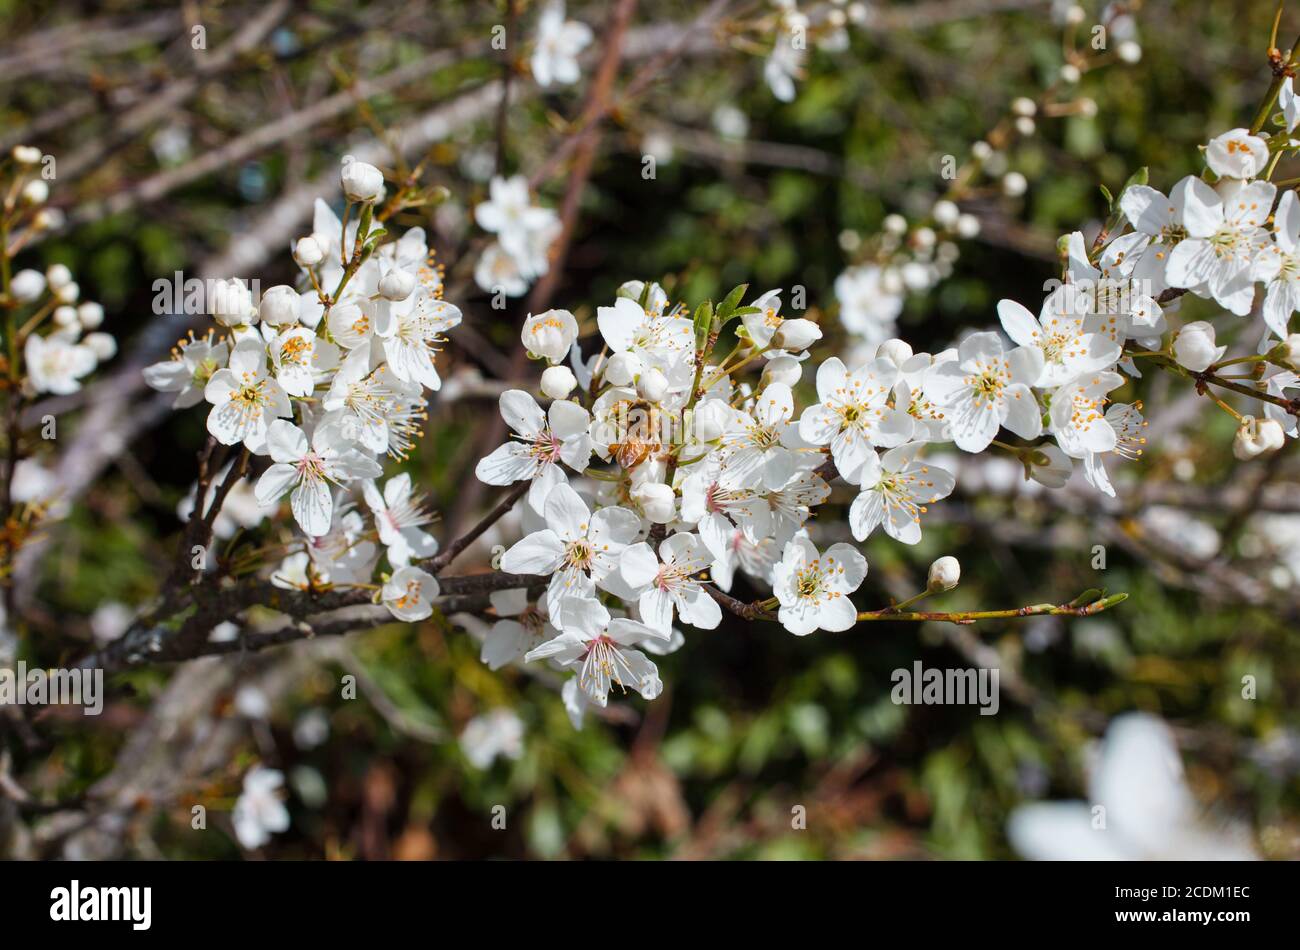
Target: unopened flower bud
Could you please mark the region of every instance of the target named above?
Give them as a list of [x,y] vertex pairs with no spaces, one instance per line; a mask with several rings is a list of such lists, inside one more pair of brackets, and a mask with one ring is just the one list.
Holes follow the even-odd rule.
[[298,292],[290,285],[277,285],[268,289],[262,296],[259,308],[259,315],[262,322],[274,326],[285,326],[294,324],[298,321],[299,299]]
[[960,216],[959,207],[953,202],[947,199],[936,202],[932,209],[932,216],[936,222],[943,227],[949,228],[955,224]]
[[32,205],[43,204],[49,197],[49,186],[44,180],[34,179],[24,186],[21,193],[23,201],[27,204]]
[[666,524],[674,520],[676,513],[676,502],[674,490],[666,484],[648,481],[632,491],[631,495],[633,500],[641,509],[647,519],[656,524]]
[[79,298],[80,290],[79,285],[75,282],[69,282],[61,285],[54,291],[54,295],[61,303],[70,304],[76,303]]
[[1018,116],[1027,117],[1033,117],[1037,111],[1037,105],[1033,100],[1026,97],[1018,97],[1013,102],[1011,108],[1013,113]]
[[378,286],[379,295],[393,302],[405,300],[415,290],[416,278],[407,271],[395,268],[386,273],[380,280]]
[[639,357],[632,353],[622,352],[613,354],[607,362],[603,372],[604,381],[617,386],[629,386],[642,371],[642,362]]
[[113,358],[117,352],[117,344],[115,339],[111,334],[104,332],[94,332],[86,335],[83,339],[83,344],[89,347],[99,361],[104,362]]
[[32,226],[36,231],[57,230],[64,225],[66,218],[63,211],[57,208],[44,207],[38,210],[32,218]]
[[1062,66],[1059,74],[1062,82],[1072,85],[1078,83],[1081,78],[1081,72],[1077,66],[1068,62]]
[[42,156],[40,149],[33,146],[22,145],[18,145],[13,148],[11,153],[15,161],[24,165],[35,165],[41,162]]
[[957,221],[956,232],[960,237],[967,239],[974,239],[980,232],[981,226],[978,218],[970,214],[962,214]]
[[1012,197],[1017,197],[1022,195],[1026,192],[1028,185],[1027,181],[1022,173],[1014,172],[1009,172],[1002,178],[1002,189],[1005,195]]
[[695,408],[692,419],[693,433],[696,441],[703,443],[715,441],[721,437],[725,429],[729,408],[723,400],[715,398],[702,400]]
[[786,355],[780,355],[768,361],[762,374],[760,388],[764,388],[774,383],[778,383],[793,387],[799,382],[802,374],[802,364],[792,356]]
[[1204,321],[1195,321],[1185,325],[1179,332],[1173,343],[1173,350],[1176,361],[1184,367],[1195,372],[1202,372],[1223,356],[1227,347],[1217,347],[1215,330],[1212,325]]
[[80,325],[87,330],[94,330],[103,324],[104,316],[104,309],[100,303],[88,301],[77,306],[77,314]]
[[1245,461],[1277,450],[1285,443],[1285,433],[1280,423],[1270,418],[1258,419],[1252,415],[1242,416],[1239,427],[1234,438],[1233,453],[1236,458]]
[[959,584],[961,569],[959,561],[954,556],[943,556],[934,561],[929,568],[927,586],[929,592],[946,591],[955,588]]
[[658,368],[650,367],[643,370],[637,379],[637,390],[642,399],[650,403],[659,403],[667,393],[668,381],[665,375]]
[[541,392],[552,399],[564,399],[573,391],[577,384],[576,378],[571,370],[566,366],[559,365],[548,367],[542,374],[540,384]]
[[37,271],[32,269],[24,269],[14,275],[11,282],[10,291],[13,297],[20,302],[26,303],[36,300],[44,292],[46,285],[46,277]]
[[324,250],[321,244],[312,236],[308,236],[299,239],[294,246],[293,257],[298,264],[308,268],[313,267],[324,258]]
[[77,310],[74,306],[63,305],[56,308],[53,313],[53,321],[57,326],[65,328],[80,328],[80,323]]
[[908,227],[906,219],[901,215],[894,213],[886,216],[883,222],[883,229],[888,233],[899,235],[906,233]]
[[237,279],[215,281],[211,286],[211,297],[208,308],[210,315],[223,326],[232,327],[253,323],[255,313],[251,294],[242,280]]
[[896,338],[883,341],[877,348],[875,356],[879,358],[885,358],[899,367],[913,356],[913,350],[910,344],[901,339]]
[[777,329],[772,338],[772,346],[776,349],[787,350],[798,352],[806,349],[822,337],[822,333],[817,324],[803,317],[791,320],[784,320]]
[[53,291],[73,281],[71,270],[65,265],[61,264],[54,264],[49,267],[46,272],[46,277],[50,288]]
[[381,196],[384,190],[384,179],[381,171],[373,165],[353,159],[345,158],[340,174],[343,191],[349,200],[361,202],[372,202]]
[[1120,43],[1117,49],[1118,58],[1125,63],[1134,64],[1140,61],[1142,57],[1142,49],[1139,43],[1130,40]]

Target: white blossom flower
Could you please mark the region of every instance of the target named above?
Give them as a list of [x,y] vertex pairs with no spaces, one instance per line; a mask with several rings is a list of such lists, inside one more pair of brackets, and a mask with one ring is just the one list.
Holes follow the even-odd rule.
[[920,516],[928,511],[926,506],[948,496],[955,486],[955,478],[952,473],[936,465],[918,460],[917,455],[923,445],[918,442],[892,449],[881,456],[871,453],[860,471],[861,492],[850,507],[849,522],[854,537],[862,542],[881,524],[889,536],[905,544],[917,544],[921,538]]
[[1219,177],[1246,180],[1254,178],[1262,172],[1269,159],[1268,144],[1261,138],[1241,127],[1227,131],[1212,139],[1206,148],[1205,156],[1208,167]]
[[57,336],[43,337],[36,333],[28,337],[24,346],[23,363],[32,386],[37,393],[47,393],[65,395],[75,392],[81,388],[80,380],[95,369],[98,362],[94,352],[88,347],[67,341]]
[[577,338],[579,329],[576,319],[570,311],[559,309],[551,309],[539,314],[527,316],[521,332],[522,341],[529,354],[545,358],[552,363],[558,363],[566,357]]
[[1081,375],[1113,367],[1121,355],[1123,345],[1102,332],[1094,332],[1087,318],[1089,297],[1073,285],[1067,284],[1058,288],[1047,298],[1037,319],[1025,308],[1012,300],[1001,300],[997,308],[1003,329],[1014,342],[1024,347],[1040,351],[1043,367],[1039,378],[1030,384],[1044,388],[1058,387]]
[[803,636],[820,629],[837,632],[849,629],[857,620],[856,610],[849,595],[860,586],[867,573],[867,563],[860,553],[850,545],[842,543],[833,544],[822,556],[811,541],[804,537],[795,537],[786,544],[782,558],[773,568],[773,591],[780,604],[778,617],[783,626],[794,635]]
[[657,667],[644,653],[634,647],[648,640],[668,641],[670,635],[639,622],[623,618],[613,618],[605,607],[594,599],[567,595],[563,600],[562,634],[530,651],[524,658],[528,663],[538,659],[551,659],[565,667],[576,668],[578,685],[590,702],[600,707],[607,706],[609,689],[616,684],[624,690],[634,690],[647,700],[653,700],[663,690]]
[[236,801],[232,814],[232,821],[236,835],[241,845],[247,849],[256,849],[269,842],[273,834],[288,830],[290,823],[289,813],[280,798],[279,791],[284,783],[284,776],[280,771],[256,765],[245,774],[242,791]]
[[432,600],[439,596],[439,584],[435,577],[420,569],[412,566],[405,566],[397,569],[383,586],[381,592],[381,601],[394,617],[405,622],[413,622],[425,619],[432,615]]
[[530,65],[533,76],[541,87],[546,87],[554,83],[564,85],[576,83],[581,75],[578,56],[592,41],[593,35],[591,28],[580,22],[565,19],[565,4],[560,0],[550,0],[542,10],[538,20],[538,34]]
[[268,429],[272,420],[291,416],[292,410],[288,396],[279,382],[268,374],[266,346],[257,338],[247,338],[236,344],[230,355],[228,367],[216,370],[205,385],[204,398],[213,405],[207,419],[207,430],[223,445],[232,445],[242,442],[253,454],[265,454]]
[[316,428],[310,443],[301,429],[286,420],[275,420],[269,427],[267,446],[274,463],[259,479],[256,492],[260,504],[267,505],[287,492],[291,493],[290,501],[295,520],[308,536],[322,535],[329,531],[333,513],[332,484],[344,484],[356,478],[375,478],[382,474],[381,466],[357,450],[354,443],[344,439],[335,425],[321,425]]
[[634,589],[641,590],[637,601],[642,619],[647,625],[665,633],[671,633],[674,612],[686,623],[704,629],[715,629],[723,618],[718,603],[707,593],[697,575],[708,568],[714,559],[695,534],[679,533],[665,539],[659,546],[659,560],[649,545],[643,542],[631,546],[623,554],[620,568],[622,576]]
[[794,450],[800,447],[797,429],[790,421],[793,413],[793,394],[789,387],[782,384],[772,384],[757,396],[752,412],[732,409],[721,442],[729,466],[742,483],[777,491],[790,480],[798,466]]
[[[1089,778],[1089,802],[1036,803],[1019,807],[1012,815],[1007,832],[1014,847],[1025,857],[1037,860],[1250,860],[1256,856],[1250,844],[1241,835],[1208,829],[1198,818],[1198,810],[1185,781],[1177,749],[1165,723],[1148,714],[1134,713],[1119,717],[1111,724]],[[1104,810],[1104,822],[1095,821],[1098,806]]]
[[508,297],[520,297],[528,291],[529,279],[521,265],[520,260],[510,253],[498,242],[493,242],[485,248],[476,265],[474,273],[475,281],[479,288],[490,293],[502,293]]
[[363,483],[363,495],[373,514],[380,541],[386,548],[390,563],[396,567],[407,565],[412,558],[425,559],[434,556],[438,550],[438,541],[422,529],[434,519],[424,508],[422,495],[414,494],[410,474],[401,473],[388,480],[381,494],[374,480]]
[[392,334],[382,340],[385,356],[394,376],[404,382],[414,382],[436,392],[441,386],[441,380],[435,366],[437,347],[444,340],[446,332],[460,324],[462,317],[461,311],[453,305],[432,295],[418,293],[404,301],[393,304],[394,318]]
[[1083,459],[1090,453],[1104,453],[1114,450],[1118,442],[1117,434],[1105,415],[1106,394],[1124,384],[1124,378],[1116,372],[1102,372],[1082,377],[1054,391],[1051,397],[1050,430],[1063,452],[1072,458]]
[[339,348],[327,340],[317,337],[313,330],[303,327],[291,327],[278,334],[269,345],[271,362],[275,377],[288,395],[303,397],[311,395],[317,383],[339,365]]
[[459,738],[460,747],[468,762],[474,767],[481,770],[489,768],[498,757],[513,760],[519,759],[523,752],[523,723],[513,711],[502,708],[473,718],[466,725]]
[[612,307],[597,307],[597,321],[600,332],[613,354],[627,354],[637,357],[645,366],[654,366],[665,374],[672,388],[689,385],[693,372],[690,358],[693,353],[693,325],[691,319],[648,312],[636,301],[620,296]]
[[553,210],[532,205],[527,180],[521,174],[508,178],[494,177],[489,184],[489,200],[481,203],[475,207],[475,220],[484,230],[496,234],[501,247],[514,258],[523,261],[530,256],[529,237],[550,227],[556,218]]
[[1147,424],[1141,413],[1141,402],[1131,404],[1117,403],[1110,406],[1105,412],[1105,421],[1116,434],[1115,446],[1108,452],[1085,452],[1083,457],[1085,478],[1091,485],[1110,497],[1115,497],[1115,492],[1103,462],[1106,457],[1116,455],[1132,461],[1142,455],[1147,440],[1144,434]]
[[495,670],[520,661],[525,654],[542,643],[559,635],[559,631],[550,623],[544,603],[530,604],[526,588],[491,592],[488,596],[498,618],[488,631],[482,642],[480,658],[490,669]]
[[1000,338],[993,332],[980,332],[967,337],[959,344],[957,360],[939,365],[926,379],[925,390],[927,396],[945,409],[954,442],[964,451],[979,452],[986,449],[1003,425],[1022,438],[1033,439],[1041,433],[1041,416],[1037,400],[1029,387],[1042,375],[1042,351],[1021,346],[1006,354]]
[[593,446],[589,431],[591,419],[588,411],[573,401],[558,400],[553,402],[545,414],[531,395],[523,390],[508,390],[499,399],[501,415],[519,439],[506,442],[480,461],[476,468],[476,476],[486,484],[503,486],[530,479],[529,502],[535,510],[541,511],[554,486],[567,482],[560,461],[580,473],[588,466]]
[[641,521],[630,509],[614,506],[602,508],[593,514],[574,490],[565,483],[554,485],[547,496],[543,511],[547,527],[523,538],[504,553],[501,560],[502,570],[512,573],[551,575],[546,595],[549,613],[553,619],[559,616],[560,601],[566,595],[593,595],[596,586],[603,586],[609,574],[614,571],[624,550],[640,532]]
[[849,481],[855,481],[857,472],[872,453],[872,446],[891,448],[909,441],[914,429],[913,419],[905,409],[892,407],[887,404],[892,389],[900,376],[899,368],[888,359],[878,358],[849,373],[840,358],[832,357],[821,364],[817,373],[817,390],[820,403],[805,410],[799,421],[799,435],[812,445],[829,445],[839,473]]
[[1169,255],[1176,245],[1189,236],[1183,215],[1187,199],[1196,177],[1187,176],[1178,183],[1168,197],[1159,191],[1146,185],[1130,185],[1121,195],[1119,201],[1122,210],[1136,231],[1150,238],[1135,261],[1131,275],[1147,295],[1158,296],[1169,286],[1166,276]]
[[1203,182],[1193,178],[1188,187],[1183,214],[1189,236],[1174,248],[1168,261],[1167,278],[1170,286],[1198,291],[1202,288],[1222,306],[1241,317],[1250,313],[1254,294],[1254,283],[1271,243],[1263,226],[1272,208],[1277,188],[1270,182],[1256,181],[1241,188],[1228,198],[1222,198]]
[[869,345],[880,343],[890,336],[903,309],[904,297],[899,286],[893,285],[882,268],[872,263],[848,268],[838,276],[834,285],[834,294],[840,305],[840,319],[848,331],[863,339]]
[[1262,313],[1266,324],[1280,339],[1288,337],[1290,316],[1300,307],[1300,200],[1292,189],[1283,193],[1274,216],[1274,248],[1261,261],[1260,276],[1268,282]]

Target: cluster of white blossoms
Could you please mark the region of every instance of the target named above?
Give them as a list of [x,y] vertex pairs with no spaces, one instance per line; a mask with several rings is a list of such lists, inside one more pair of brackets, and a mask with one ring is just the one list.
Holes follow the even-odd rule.
[[[368,584],[383,553],[393,573],[382,575],[382,598],[396,616],[409,621],[429,616],[438,583],[412,562],[436,554],[437,541],[423,529],[433,519],[405,474],[379,484],[385,456],[404,460],[423,431],[427,395],[442,386],[435,362],[446,333],[461,322],[460,310],[443,299],[443,276],[418,227],[392,240],[375,209],[386,191],[381,171],[365,163],[346,159],[340,176],[348,205],[342,220],[321,200],[316,205],[313,232],[296,241],[291,252],[301,271],[297,285],[271,286],[258,301],[240,280],[221,282],[212,290],[208,308],[217,327],[178,342],[170,359],[146,368],[145,379],[155,389],[175,393],[177,409],[208,402],[207,430],[217,442],[270,458],[248,498],[222,512],[235,525],[254,526],[288,495],[292,515],[306,539],[273,577],[282,586],[315,589],[326,584]],[[224,472],[211,484],[202,509],[207,512]]]
[[38,148],[20,145],[12,150],[2,179],[7,196],[3,211],[8,242],[0,251],[5,257],[6,289],[16,345],[13,349],[21,351],[22,388],[27,395],[47,394],[67,395],[80,389],[84,378],[117,353],[116,338],[101,329],[105,311],[99,303],[82,300],[80,288],[68,266],[53,263],[43,272],[28,267],[12,273],[9,262],[37,235],[60,224],[61,214],[44,206],[49,196],[49,184],[40,174],[44,157]]
[[527,181],[523,176],[517,175],[509,178],[493,177],[489,185],[489,200],[475,206],[475,219],[483,229],[496,235],[496,239],[485,248],[475,268],[475,280],[481,290],[514,298],[524,295],[532,283],[546,273],[549,267],[549,249],[561,231],[560,219],[554,210],[533,204]]
[[868,352],[895,334],[897,322],[909,294],[929,290],[950,275],[960,253],[956,240],[975,238],[980,232],[980,222],[974,215],[962,212],[954,201],[942,199],[934,203],[928,220],[913,225],[901,214],[890,214],[884,219],[882,233],[865,242],[856,231],[845,231],[840,236],[841,248],[859,257],[859,261],[845,269],[834,281],[834,294],[840,305],[840,322],[859,345]]

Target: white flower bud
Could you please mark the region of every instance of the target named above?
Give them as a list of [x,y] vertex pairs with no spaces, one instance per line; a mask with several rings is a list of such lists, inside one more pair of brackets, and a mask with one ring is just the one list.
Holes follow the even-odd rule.
[[576,378],[571,370],[567,366],[558,365],[548,367],[542,374],[540,384],[541,392],[552,399],[564,399],[573,391],[577,384]]
[[1184,367],[1195,372],[1202,372],[1223,356],[1227,347],[1216,347],[1216,336],[1214,327],[1206,321],[1195,321],[1185,325],[1174,340],[1173,349],[1176,361]]
[[405,270],[394,268],[384,275],[380,280],[378,286],[378,291],[381,296],[390,301],[402,301],[411,295],[415,288],[416,282],[415,276]]
[[945,199],[936,202],[932,209],[932,216],[936,222],[943,227],[950,228],[956,223],[960,216],[959,208],[954,202]]
[[981,140],[974,143],[971,147],[971,153],[972,157],[981,162],[987,161],[994,153],[992,146],[986,141]]
[[886,216],[882,224],[884,230],[888,233],[897,235],[901,235],[906,232],[908,227],[906,219],[901,215],[894,213]]
[[44,180],[34,179],[24,186],[21,193],[23,201],[30,205],[36,205],[43,204],[49,197],[49,186]]
[[69,268],[62,264],[54,264],[49,267],[46,272],[46,277],[50,288],[53,291],[72,282],[73,277]]
[[79,298],[80,292],[79,285],[75,282],[68,282],[60,286],[54,290],[54,295],[61,303],[70,304],[76,303]]
[[920,227],[912,234],[911,241],[914,247],[923,250],[927,250],[936,244],[936,237],[934,232],[931,228],[925,227]]
[[631,496],[633,500],[641,509],[647,519],[656,524],[666,524],[674,520],[676,513],[676,502],[674,490],[666,484],[648,481],[632,491]]
[[914,351],[910,344],[901,339],[893,338],[883,342],[878,346],[875,354],[876,358],[885,358],[899,367],[913,356]]
[[637,390],[641,398],[651,403],[658,403],[664,398],[668,388],[668,381],[665,375],[658,369],[654,367],[650,367],[643,370],[637,379]]
[[972,239],[980,234],[981,226],[979,219],[973,215],[969,214],[962,214],[957,221],[956,232],[961,238],[968,239]]
[[12,149],[11,155],[17,163],[24,165],[34,165],[39,164],[42,158],[42,153],[40,149],[32,146],[18,145]]
[[802,363],[790,355],[780,355],[768,361],[762,374],[760,388],[764,388],[774,383],[778,383],[793,387],[799,382],[802,374]]
[[699,402],[694,409],[692,418],[693,434],[696,441],[703,443],[715,441],[721,437],[725,429],[728,415],[728,406],[722,399],[710,398]]
[[1083,22],[1086,17],[1086,12],[1082,6],[1075,4],[1067,8],[1065,15],[1066,24],[1077,25]]
[[208,310],[215,320],[223,326],[232,327],[253,323],[255,314],[251,293],[241,279],[217,280],[211,284],[211,298],[208,302]]
[[1078,101],[1079,114],[1086,118],[1094,118],[1098,113],[1098,106],[1095,100],[1089,97],[1082,97]]
[[[559,362],[566,357],[578,335],[578,325],[575,317],[569,310],[553,309],[534,315],[527,316],[521,332],[521,339],[527,351],[534,356],[546,358],[552,362]],[[625,381],[616,383],[616,385],[628,385],[634,377],[630,377]],[[606,378],[614,381],[607,373]],[[641,371],[638,364],[636,372]]]
[[1062,82],[1072,85],[1078,83],[1081,78],[1081,72],[1077,66],[1068,62],[1062,66],[1059,74]]
[[53,321],[57,326],[65,328],[80,328],[80,323],[77,309],[72,306],[64,305],[56,308],[53,313]]
[[1022,195],[1026,192],[1028,185],[1027,181],[1021,173],[1017,172],[1009,172],[1002,178],[1002,189],[1005,194],[1010,197],[1017,197]]
[[632,384],[635,379],[642,371],[642,362],[639,357],[632,353],[622,352],[613,354],[608,360],[603,371],[603,376],[605,381],[617,386],[627,386]]
[[1246,415],[1241,418],[1241,422],[1234,438],[1233,455],[1240,460],[1248,460],[1280,449],[1285,441],[1285,433],[1280,423],[1272,419],[1258,419],[1254,416]]
[[87,330],[94,330],[103,324],[104,316],[104,309],[100,303],[88,301],[77,306],[77,314],[80,325]]
[[1031,137],[1036,131],[1036,125],[1035,120],[1026,116],[1020,116],[1015,121],[1015,127],[1018,134],[1023,137]]
[[293,256],[296,262],[303,267],[312,268],[324,258],[324,248],[313,236],[307,236],[299,239],[294,246]]
[[946,591],[955,588],[959,584],[961,569],[959,561],[954,556],[943,556],[934,561],[929,568],[927,586],[929,592]]
[[46,207],[37,211],[32,220],[32,227],[38,231],[60,229],[65,222],[66,217],[61,209]]
[[361,202],[372,202],[380,197],[384,190],[384,179],[381,171],[374,165],[345,157],[340,174],[343,191],[349,200]]
[[95,332],[86,335],[82,341],[84,345],[88,346],[100,362],[104,362],[113,358],[117,352],[117,344],[115,339],[111,334],[104,332]]
[[1118,58],[1122,61],[1130,64],[1134,64],[1140,61],[1142,57],[1142,49],[1139,43],[1130,40],[1120,43],[1117,49]]
[[274,326],[285,326],[297,323],[299,307],[299,294],[293,287],[288,285],[277,285],[268,289],[262,296],[258,312],[262,322]]
[[1033,117],[1037,111],[1037,105],[1033,100],[1026,97],[1019,97],[1013,101],[1011,108],[1013,113],[1018,116],[1027,117]]
[[38,299],[44,291],[46,286],[46,277],[37,271],[32,269],[24,269],[15,274],[11,280],[10,289],[11,294],[17,301],[25,303]]
[[806,349],[822,337],[822,333],[817,324],[803,317],[791,320],[783,320],[772,337],[772,344],[775,349],[788,350],[798,352]]

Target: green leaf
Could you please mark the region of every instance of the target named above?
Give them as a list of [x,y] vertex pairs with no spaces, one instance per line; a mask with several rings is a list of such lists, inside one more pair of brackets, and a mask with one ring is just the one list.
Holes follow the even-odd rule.
[[740,301],[747,290],[749,284],[741,284],[734,288],[722,301],[718,306],[716,311],[718,319],[724,323],[733,313],[739,305]]

